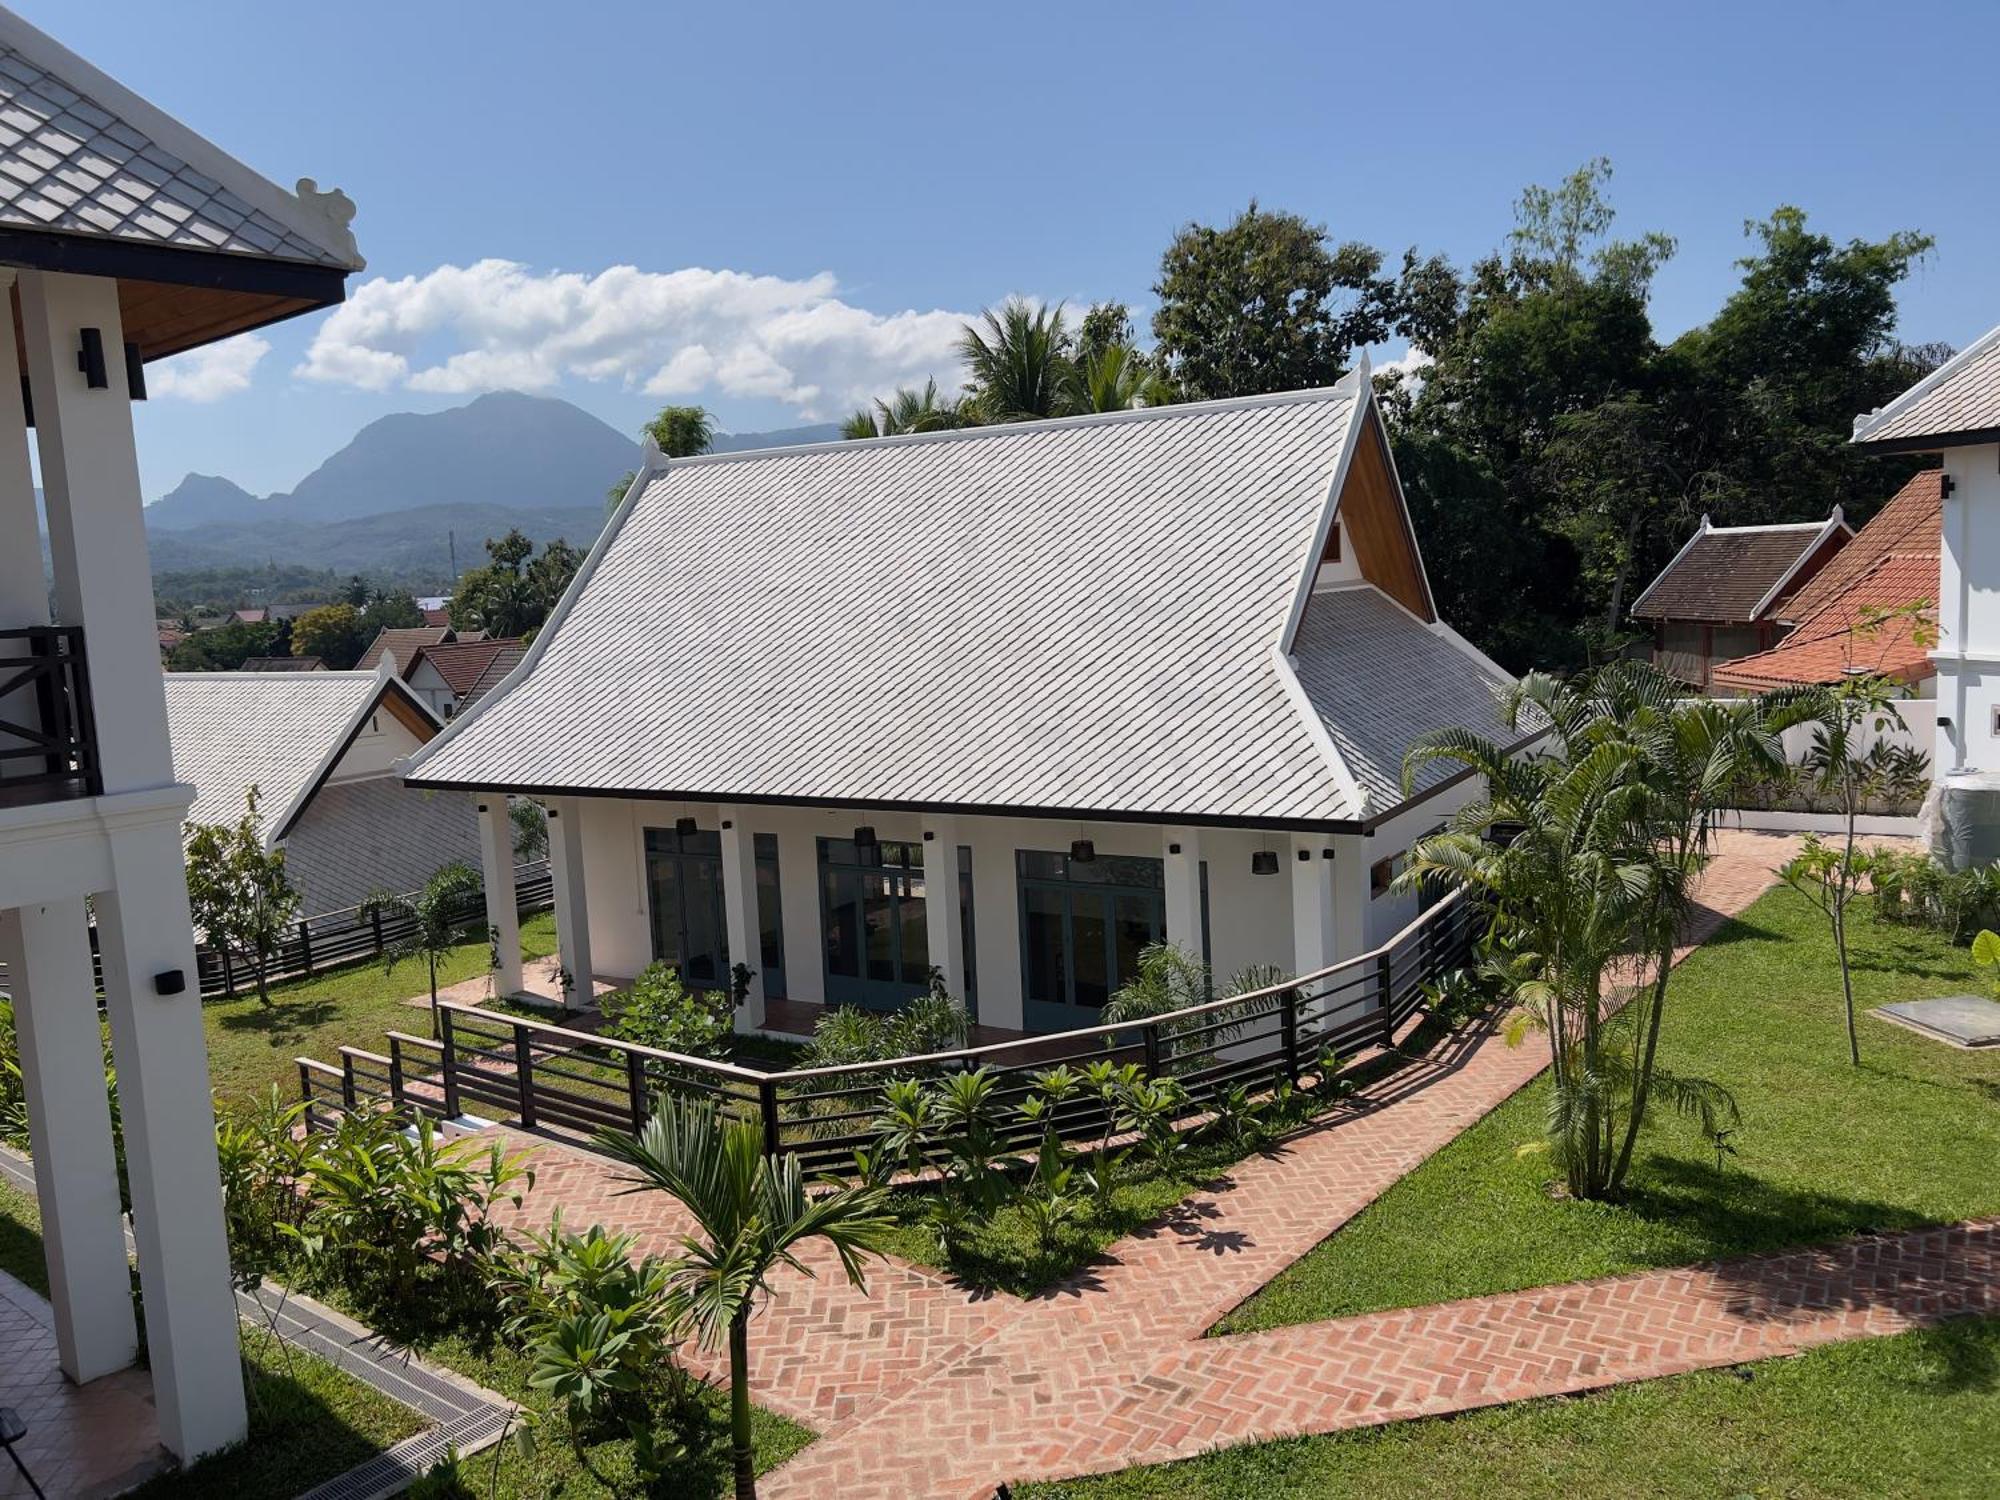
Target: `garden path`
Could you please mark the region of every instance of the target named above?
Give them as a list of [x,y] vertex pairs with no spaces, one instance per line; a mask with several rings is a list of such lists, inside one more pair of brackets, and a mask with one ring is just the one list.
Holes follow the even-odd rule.
[[[808,1257],[817,1278],[781,1273],[752,1331],[753,1384],[759,1402],[818,1429],[821,1439],[759,1486],[769,1496],[989,1496],[999,1480],[1059,1476],[1184,1457],[1223,1444],[1382,1422],[1742,1361],[2000,1304],[2000,1223],[1983,1223],[1709,1267],[1687,1268],[1211,1340],[1203,1332],[1401,1177],[1529,1081],[1547,1062],[1543,1042],[1511,1048],[1480,1028],[1361,1092],[1355,1105],[1244,1162],[1058,1286],[1029,1299],[969,1292],[940,1273],[894,1261],[872,1268],[865,1297],[844,1284],[829,1256]],[[595,1222],[640,1233],[645,1248],[671,1252],[685,1220],[657,1194],[622,1195],[608,1162],[565,1146],[538,1145],[538,1181],[521,1217],[539,1225],[558,1204],[573,1227]],[[1677,959],[1766,890],[1795,840],[1735,831],[1724,833],[1701,890],[1702,908]]]

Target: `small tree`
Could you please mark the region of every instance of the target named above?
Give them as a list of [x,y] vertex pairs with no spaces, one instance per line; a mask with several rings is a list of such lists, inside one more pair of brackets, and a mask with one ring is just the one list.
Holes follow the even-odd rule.
[[652,436],[662,453],[671,458],[696,456],[709,451],[715,435],[714,418],[699,406],[665,406],[642,429],[645,434]]
[[289,881],[284,850],[265,848],[260,809],[260,789],[254,784],[247,789],[244,815],[234,824],[189,824],[186,851],[187,886],[192,920],[211,947],[252,953],[259,1003],[269,1008],[268,971],[270,958],[298,913],[302,897]]
[[442,1033],[439,1023],[438,964],[457,944],[465,923],[460,911],[466,898],[483,890],[481,873],[461,861],[440,867],[413,897],[379,891],[371,895],[359,909],[363,920],[381,917],[410,923],[410,934],[385,949],[385,972],[391,972],[403,960],[421,958],[427,965],[434,1037]]
[[805,1242],[821,1238],[833,1248],[850,1283],[865,1290],[864,1256],[877,1252],[892,1226],[882,1188],[829,1186],[810,1196],[796,1155],[765,1156],[758,1127],[742,1121],[724,1121],[708,1103],[662,1096],[638,1137],[600,1129],[597,1145],[627,1167],[631,1190],[665,1192],[691,1212],[698,1232],[682,1237],[684,1254],[671,1271],[670,1303],[678,1321],[711,1351],[726,1339],[730,1365],[732,1450],[735,1500],[756,1500],[748,1363],[748,1327],[759,1297],[768,1291],[768,1276],[780,1265],[811,1275],[796,1253]]

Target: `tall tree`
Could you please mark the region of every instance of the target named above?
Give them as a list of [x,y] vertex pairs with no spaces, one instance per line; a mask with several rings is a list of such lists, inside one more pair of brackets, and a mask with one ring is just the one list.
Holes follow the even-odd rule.
[[374,636],[364,632],[361,613],[352,603],[338,603],[306,611],[293,621],[291,635],[291,654],[296,657],[319,657],[332,670],[351,670]]
[[643,431],[650,436],[669,459],[696,456],[710,451],[715,434],[714,418],[703,408],[695,406],[665,406],[644,427]]
[[460,578],[449,605],[452,625],[459,629],[483,629],[495,636],[525,636],[539,628],[560,598],[581,563],[584,554],[561,538],[550,541],[538,555],[531,540],[517,528],[501,537],[487,540],[488,564],[466,571]]
[[289,881],[284,850],[264,848],[259,786],[248,787],[244,815],[234,824],[189,824],[186,843],[186,875],[191,918],[211,948],[252,955],[259,1004],[270,1007],[268,976],[270,959],[298,912],[302,897]]
[[1192,400],[1251,395],[1332,384],[1345,371],[1356,348],[1381,341],[1390,330],[1396,300],[1395,280],[1381,274],[1381,252],[1354,241],[1330,249],[1326,229],[1295,214],[1260,209],[1254,199],[1243,213],[1223,229],[1190,223],[1175,236],[1162,257],[1153,327],[1164,372]]

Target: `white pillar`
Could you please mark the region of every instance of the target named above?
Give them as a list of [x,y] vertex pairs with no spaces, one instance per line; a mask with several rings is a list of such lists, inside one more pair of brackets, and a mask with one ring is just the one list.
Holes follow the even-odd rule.
[[1291,840],[1291,879],[1293,946],[1293,974],[1302,976],[1328,967],[1338,960],[1335,924],[1336,896],[1336,862],[1332,840],[1326,836],[1297,834]]
[[137,1354],[136,1324],[128,1289],[129,1273],[84,902],[73,899],[0,913],[0,962],[8,966],[60,1364],[65,1374],[80,1384],[132,1364]]
[[1333,925],[1330,963],[1356,957],[1370,948],[1369,914],[1371,898],[1369,867],[1377,856],[1378,841],[1364,835],[1338,835],[1323,841],[1336,852],[1332,865],[1332,899]]
[[515,897],[512,825],[506,795],[499,793],[474,793],[487,921],[499,961],[495,977],[497,993],[505,997],[523,989],[522,956],[518,911]]
[[966,1003],[966,954],[961,910],[957,820],[949,816],[924,819],[921,844],[925,893],[925,913],[929,963],[941,976],[947,992],[962,1003]]
[[[117,282],[110,278],[22,270],[18,284],[59,611],[64,624],[83,626],[97,744],[106,793],[171,785],[172,763],[160,676],[154,603],[124,362]],[[77,361],[84,329],[95,329],[102,341],[108,385],[90,390]]]
[[736,1009],[735,1026],[740,1033],[762,1029],[766,1020],[766,999],[762,963],[754,832],[745,824],[739,808],[727,807],[720,809],[721,826],[720,837],[725,923],[731,965],[745,964],[753,973],[742,1004]]
[[[219,1184],[208,1066],[178,820],[114,828],[109,835],[114,886],[96,897],[105,997],[112,1033],[151,1368],[161,1439],[185,1463],[241,1439],[247,1432],[237,1326]],[[160,993],[174,974],[182,986],[179,994]]]
[[810,825],[801,825],[795,812],[780,824],[778,833],[780,909],[788,1000],[812,1003],[825,1002],[825,948],[822,928],[817,836]]
[[1164,907],[1167,941],[1207,962],[1202,939],[1200,870],[1202,855],[1199,833],[1195,828],[1169,827],[1163,831]]
[[590,950],[588,909],[584,875],[583,829],[574,799],[552,799],[547,805],[549,849],[560,964],[571,980],[570,997],[586,1005],[593,997],[593,970]]
[[[11,376],[19,361],[12,316],[0,317],[0,370],[11,378],[0,379],[0,629],[48,624],[49,620],[25,414],[20,386]],[[8,311],[15,272],[0,267],[0,311]]]
[[982,1025],[1011,1030],[1025,1030],[1021,916],[1015,844],[1022,836],[1022,823],[985,820],[980,825],[984,835],[973,842],[974,937],[976,952],[973,960],[979,985],[978,1018]]

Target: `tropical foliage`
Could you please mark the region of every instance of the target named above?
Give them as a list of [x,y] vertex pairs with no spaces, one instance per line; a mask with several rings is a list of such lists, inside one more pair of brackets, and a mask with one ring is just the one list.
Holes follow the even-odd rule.
[[435,871],[420,891],[408,896],[382,891],[374,892],[361,905],[358,912],[363,921],[379,917],[400,918],[408,923],[407,935],[384,950],[384,971],[391,974],[405,960],[420,960],[426,965],[434,1035],[439,1035],[439,966],[461,939],[471,901],[484,888],[481,872],[462,862],[452,862]]
[[283,848],[266,848],[258,785],[247,788],[244,814],[235,824],[190,824],[186,831],[187,887],[191,919],[210,948],[251,955],[260,1004],[270,1006],[268,976],[270,960],[298,912],[303,898],[289,880]]

